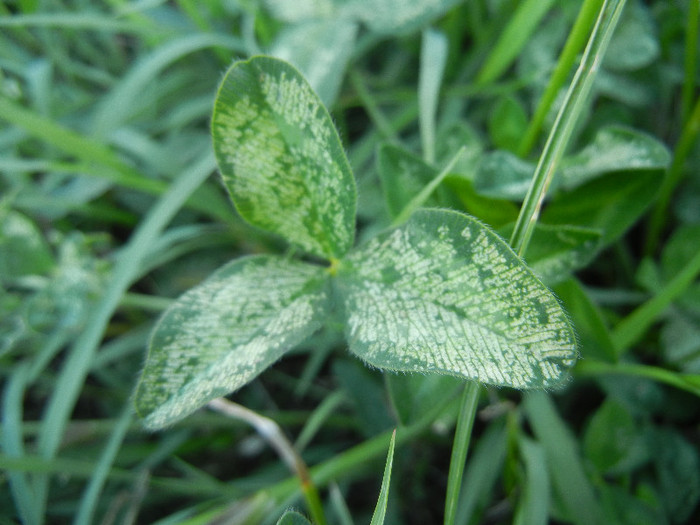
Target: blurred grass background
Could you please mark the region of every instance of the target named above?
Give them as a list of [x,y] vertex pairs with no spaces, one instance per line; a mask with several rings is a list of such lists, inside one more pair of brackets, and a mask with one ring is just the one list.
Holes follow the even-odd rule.
[[[279,241],[244,225],[228,201],[216,176],[208,127],[220,76],[234,59],[268,51],[298,64],[331,109],[358,178],[361,237],[389,224],[374,154],[380,143],[421,154],[427,165],[440,164],[462,145],[468,146],[459,173],[440,187],[434,202],[469,211],[497,229],[515,220],[518,204],[480,191],[475,181],[487,151],[508,151],[534,163],[550,124],[560,89],[550,89],[552,73],[560,72],[555,87],[564,87],[593,19],[578,19],[579,12],[595,12],[602,2],[539,2],[495,0],[389,3],[386,9],[353,0],[342,17],[327,14],[332,2],[231,0],[134,1],[20,0],[0,3],[0,379],[2,383],[0,454],[0,523],[273,523],[287,505],[300,505],[295,481],[257,435],[241,423],[204,411],[157,435],[143,432],[132,414],[130,398],[154,322],[170,301],[236,255],[285,250]],[[581,190],[561,193],[563,204],[550,210],[550,222],[607,228],[606,245],[577,277],[561,281],[555,288],[578,328],[583,358],[566,390],[553,396],[484,389],[458,513],[458,523],[596,523],[694,523],[700,491],[700,313],[697,254],[700,243],[700,155],[696,142],[700,119],[697,101],[697,1],[630,2],[596,88],[596,98],[578,131],[579,150],[606,124],[623,125],[653,137],[672,153],[671,166],[633,173],[638,188],[607,175]],[[357,523],[368,523],[377,496],[390,428],[400,424],[387,523],[440,523],[459,384],[448,378],[381,375],[348,356],[335,330],[321,332],[235,396],[237,401],[277,421],[295,440],[313,470],[334,523],[348,523],[346,506]],[[654,200],[668,193],[668,203],[660,207]]]

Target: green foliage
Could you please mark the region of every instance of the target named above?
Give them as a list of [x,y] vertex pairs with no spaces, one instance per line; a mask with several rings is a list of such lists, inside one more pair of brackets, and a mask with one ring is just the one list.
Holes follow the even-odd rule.
[[[309,522],[345,525],[370,523],[375,510],[385,509],[384,525],[519,523],[695,524],[700,514],[700,408],[700,174],[698,78],[698,1],[308,0],[44,1],[0,2],[0,507],[0,523],[145,523],[168,524]],[[554,288],[559,322],[575,327],[578,359],[561,385],[539,394],[465,381],[466,362],[494,371],[475,334],[532,353],[508,339],[516,319],[488,309],[512,300],[516,279],[496,282],[503,299],[471,291],[469,274],[493,271],[489,258],[456,233],[475,230],[513,273],[544,294],[531,312],[556,302],[539,281]],[[457,375],[381,371],[367,362],[371,343],[392,369],[419,355],[427,369],[443,362],[457,331],[460,335]],[[596,80],[563,103],[601,10],[609,14],[626,4],[607,45],[600,27],[584,78]],[[294,82],[314,113],[314,128],[296,125],[300,113],[262,89],[261,71],[270,87]],[[210,398],[234,390],[234,402],[258,415],[259,429],[205,410],[192,413]],[[510,239],[522,205],[542,199],[529,242],[516,246],[527,266],[494,234]],[[523,202],[548,140],[563,145],[556,155],[544,155],[553,179],[539,197]],[[289,437],[295,472],[268,446],[270,435]],[[219,92],[241,111],[232,115],[214,104],[223,73],[239,58]],[[571,129],[553,125],[561,107],[569,115],[577,107]],[[150,428],[177,422],[151,434],[133,414],[134,401]],[[391,461],[391,495],[381,489],[387,459]],[[514,358],[522,377],[543,372]],[[225,132],[212,145],[212,131],[233,124],[241,134]],[[558,366],[573,354],[569,348],[550,362]],[[397,426],[394,455],[386,451]],[[429,345],[419,334],[447,344]]]
[[371,520],[370,525],[383,525],[385,520],[388,499],[395,446],[396,436],[396,431],[394,431],[391,438],[384,471],[378,500]]
[[180,298],[166,313],[154,331],[145,368],[135,396],[137,409],[149,428],[162,428],[214,399],[241,387],[315,331],[334,297],[344,314],[350,350],[371,365],[391,371],[434,372],[520,389],[557,385],[576,358],[574,332],[558,302],[501,239],[476,220],[455,212],[434,210],[416,211],[404,225],[378,236],[344,257],[354,236],[355,188],[345,155],[325,109],[299,73],[278,58],[258,57],[234,64],[221,83],[212,123],[214,144],[225,184],[241,215],[252,224],[276,233],[311,253],[329,259],[330,268],[270,258],[243,259],[219,270],[212,278]]
[[212,120],[212,133],[218,161],[224,182],[240,214],[252,224],[281,236],[310,253],[327,258],[341,258],[351,246],[354,238],[355,191],[354,180],[337,134],[326,110],[310,87],[297,71],[283,61],[261,57],[235,64],[226,75],[219,90]]

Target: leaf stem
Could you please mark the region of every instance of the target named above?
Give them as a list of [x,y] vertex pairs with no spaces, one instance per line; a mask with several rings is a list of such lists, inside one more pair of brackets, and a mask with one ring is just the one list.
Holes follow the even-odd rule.
[[568,144],[579,117],[589,98],[598,69],[625,4],[625,0],[605,0],[595,25],[578,69],[570,86],[545,145],[510,241],[512,247],[521,257],[526,249],[538,218],[545,195],[561,158]]
[[317,489],[310,476],[307,465],[291,443],[284,434],[277,423],[271,419],[260,415],[255,412],[240,405],[222,398],[212,400],[208,404],[209,408],[233,418],[247,422],[259,433],[278,454],[282,460],[299,479],[301,484],[301,488],[307,503],[308,509],[316,525],[327,525],[322,505]]
[[464,386],[455,434],[448,476],[447,495],[446,493],[444,525],[454,525],[456,517],[459,498],[467,453],[479,398],[479,383],[472,381],[467,381]]

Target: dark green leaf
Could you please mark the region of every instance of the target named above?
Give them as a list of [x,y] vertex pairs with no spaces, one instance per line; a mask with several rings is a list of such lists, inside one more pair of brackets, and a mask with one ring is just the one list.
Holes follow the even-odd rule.
[[396,218],[419,192],[438,174],[438,170],[428,165],[419,157],[401,148],[387,144],[380,147],[377,154],[377,167],[388,210],[392,218]]
[[609,172],[629,170],[662,170],[668,167],[671,157],[667,147],[653,137],[632,129],[617,127],[607,127],[598,131],[592,143],[576,154],[564,158],[561,164],[559,186],[569,189],[579,186],[587,181]]
[[53,257],[49,248],[40,231],[32,221],[20,213],[0,208],[0,282],[7,282],[23,276],[46,274],[54,265]]
[[[573,271],[587,266],[597,253],[601,235],[600,231],[572,226],[552,226],[538,223],[528,245],[525,258],[531,268],[547,285],[552,286],[568,278]],[[498,231],[504,238],[508,238],[512,232],[513,227],[509,226]]]
[[229,70],[220,86],[213,115],[212,130],[215,151],[224,182],[241,216],[254,225],[277,234],[313,254],[328,258],[340,258],[353,244],[356,194],[354,179],[338,135],[327,111],[301,74],[286,62],[270,57],[255,57],[249,60],[235,63]]
[[700,502],[700,458],[696,447],[690,443],[681,435],[674,430],[658,429],[653,445],[655,462],[659,483],[659,491],[668,516],[672,523],[686,523]]
[[153,333],[146,363],[135,397],[137,411],[144,418],[146,427],[156,429],[168,425],[206,404],[209,400],[225,395],[241,387],[320,327],[322,318],[328,308],[327,273],[323,268],[270,256],[244,257],[221,268],[202,284],[186,293],[166,311]]
[[604,67],[619,70],[633,70],[649,65],[656,60],[660,52],[660,48],[653,18],[647,6],[640,2],[630,2],[625,11],[612,39],[604,61]]
[[598,178],[572,191],[558,195],[544,210],[541,217],[542,223],[573,225],[602,230],[602,247],[617,239],[638,220],[656,196],[660,182],[661,176],[659,171],[640,171],[615,173]]
[[499,150],[484,155],[478,167],[476,176],[474,180],[474,189],[480,194],[497,199],[505,199],[518,201],[523,199],[527,193],[535,170],[535,166],[511,153]]
[[477,221],[459,213],[440,210],[422,210],[417,212],[402,226],[375,238],[342,261],[337,282],[345,307],[350,350],[373,366],[391,370],[444,373],[494,384],[519,388],[540,387],[558,383],[576,358],[574,334],[566,315],[555,298],[512,251],[504,241]]
[[516,151],[528,124],[528,118],[525,110],[518,100],[510,96],[500,98],[491,112],[489,116],[488,127],[492,143],[496,148],[512,152]]
[[644,441],[644,435],[638,427],[632,416],[626,408],[612,399],[607,399],[596,412],[589,423],[583,441],[585,453],[601,474],[615,474],[628,473],[647,460],[649,456],[649,452]]
[[565,306],[577,331],[578,346],[583,359],[592,358],[607,362],[613,362],[617,360],[617,355],[611,337],[610,331],[598,306],[593,302],[579,282],[573,278],[557,285],[554,290]]

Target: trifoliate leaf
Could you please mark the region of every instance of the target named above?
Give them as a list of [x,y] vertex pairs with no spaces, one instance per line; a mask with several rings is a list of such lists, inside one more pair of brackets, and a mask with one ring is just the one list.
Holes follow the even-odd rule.
[[239,213],[251,224],[279,235],[310,253],[327,258],[341,258],[353,244],[356,198],[354,178],[337,133],[327,111],[302,75],[292,66],[281,60],[269,57],[256,57],[233,64],[220,86],[215,106],[212,124],[214,147],[223,180]]
[[239,388],[251,380],[290,349],[318,329],[328,308],[327,271],[321,267],[270,256],[254,256],[241,258],[221,268],[202,284],[187,292],[168,309],[154,330],[145,367],[135,395],[136,408],[147,427],[158,429],[184,417],[209,401]]
[[575,339],[572,327],[557,300],[504,241],[476,220],[459,213],[440,210],[422,210],[417,212],[402,226],[378,236],[354,252],[343,261],[338,271],[338,289],[344,302],[350,350],[372,365],[389,370],[444,373],[493,384],[523,388],[549,386],[560,381],[565,371],[576,359]]

